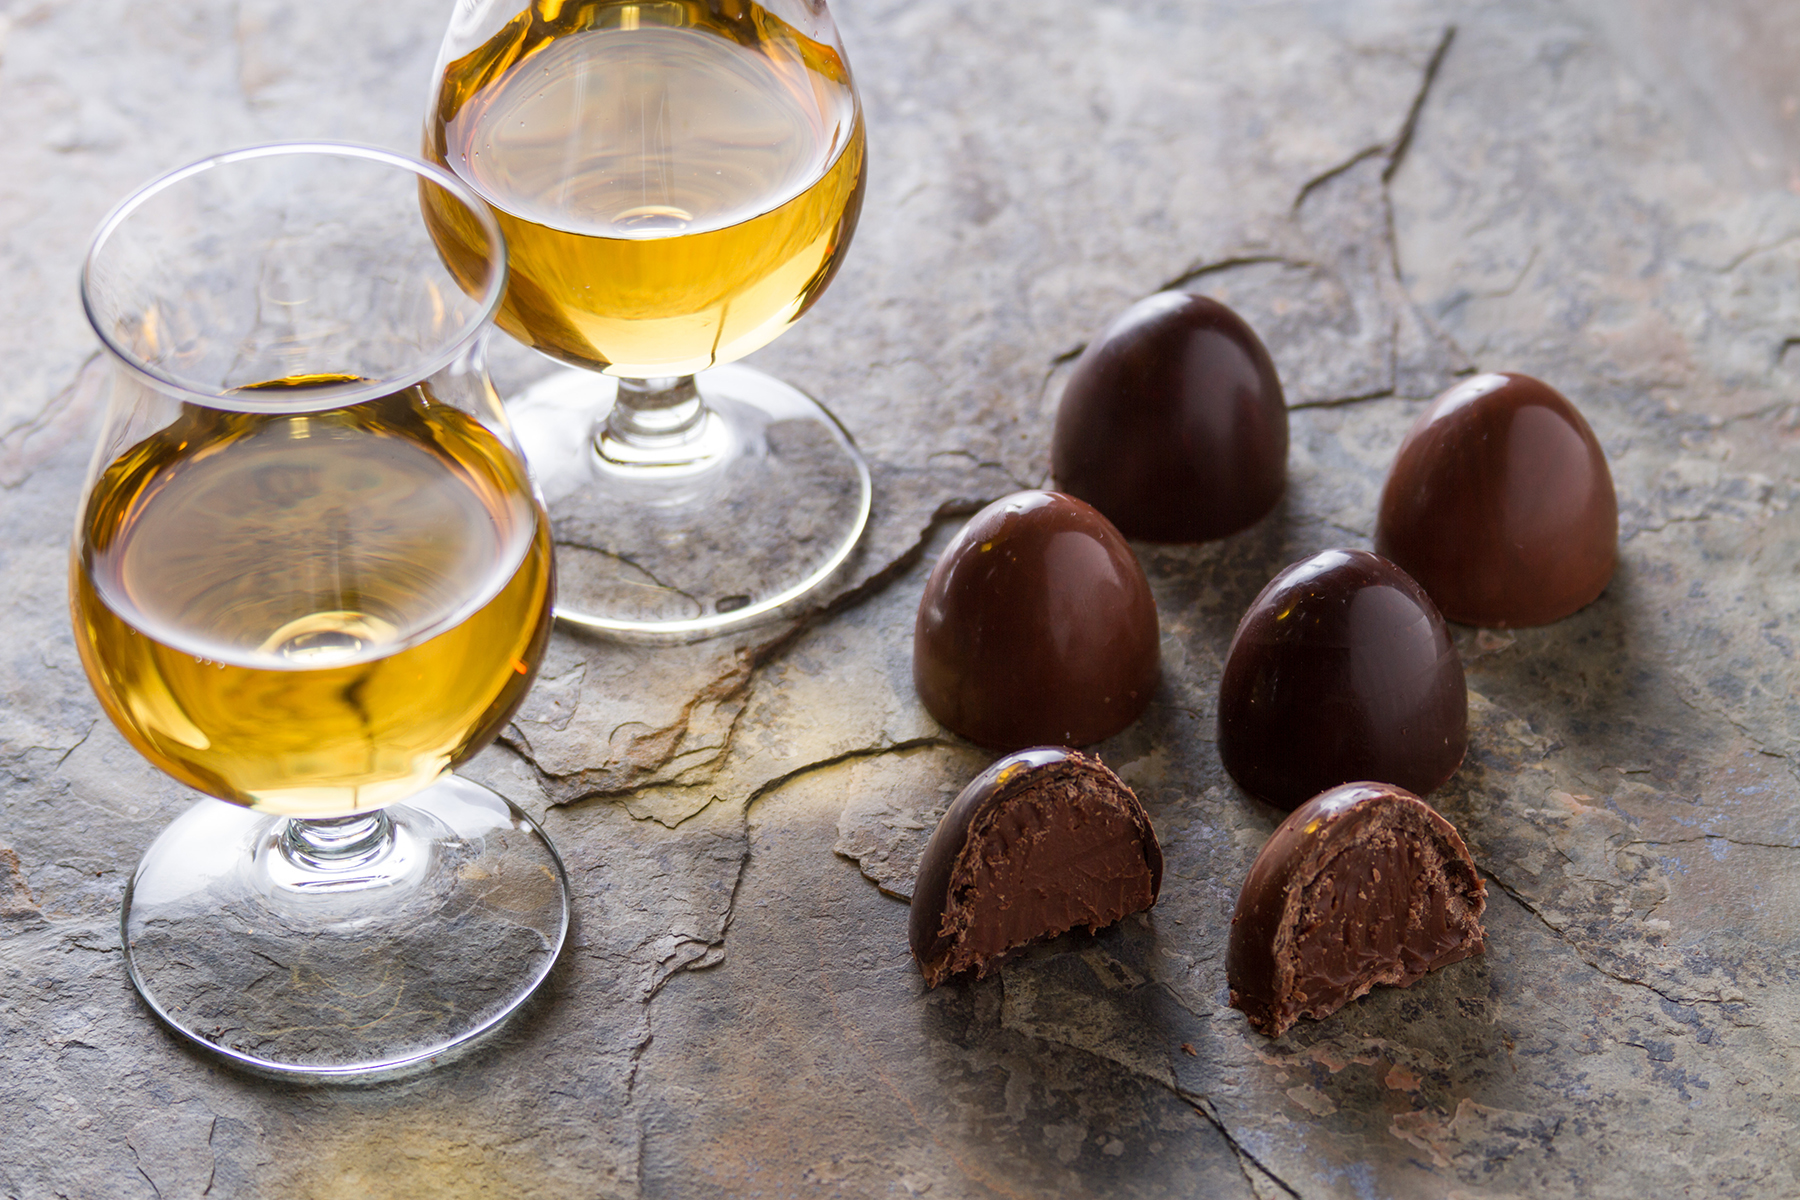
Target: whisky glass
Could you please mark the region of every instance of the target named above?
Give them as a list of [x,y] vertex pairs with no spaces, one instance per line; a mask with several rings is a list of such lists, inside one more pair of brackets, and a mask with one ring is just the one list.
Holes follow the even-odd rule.
[[[508,238],[509,287],[496,320],[514,338],[570,366],[508,400],[511,417],[549,505],[558,557],[560,618],[628,641],[692,640],[784,614],[831,576],[851,554],[867,522],[872,494],[868,466],[834,416],[796,388],[734,362],[780,335],[817,300],[839,267],[861,211],[866,140],[860,104],[825,0],[528,0],[458,0],[440,52],[424,136],[424,156],[458,175],[490,205]],[[458,214],[426,204],[425,219],[453,266],[468,257]]]
[[[178,1033],[250,1070],[314,1080],[396,1073],[436,1061],[495,1027],[546,978],[568,930],[567,879],[557,853],[529,817],[491,790],[450,773],[492,740],[529,689],[550,630],[555,581],[546,518],[484,367],[484,343],[505,286],[504,238],[478,199],[441,170],[382,151],[327,143],[257,147],[206,159],[145,185],[102,222],[82,271],[83,306],[114,367],[111,401],[80,504],[71,554],[71,601],[76,647],[101,706],[133,747],[174,779],[206,794],[156,838],[127,885],[121,922],[128,974],[153,1012]],[[416,219],[420,199],[464,213],[484,257],[453,277]]]

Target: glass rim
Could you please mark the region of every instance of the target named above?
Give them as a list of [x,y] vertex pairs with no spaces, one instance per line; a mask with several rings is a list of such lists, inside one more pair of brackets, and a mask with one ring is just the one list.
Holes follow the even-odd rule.
[[[503,231],[490,208],[472,188],[440,166],[400,153],[357,143],[313,140],[258,144],[213,154],[155,177],[136,188],[112,208],[97,226],[82,264],[79,291],[86,321],[115,362],[156,390],[202,407],[249,412],[294,412],[325,411],[377,399],[424,381],[457,361],[491,329],[507,287],[508,257]],[[121,344],[102,326],[91,287],[98,260],[114,234],[146,202],[176,185],[205,172],[244,161],[298,155],[324,155],[361,160],[400,169],[440,186],[474,215],[488,238],[490,268],[474,320],[459,334],[430,353],[422,354],[416,367],[402,375],[378,380],[306,389],[307,400],[282,403],[262,397],[250,401],[216,389],[203,389],[156,369]]]

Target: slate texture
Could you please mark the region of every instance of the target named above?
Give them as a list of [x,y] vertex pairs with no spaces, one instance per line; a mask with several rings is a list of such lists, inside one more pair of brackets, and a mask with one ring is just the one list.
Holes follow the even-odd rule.
[[[1795,646],[1800,645],[1800,76],[1800,9],[1785,0],[1297,0],[1273,5],[1202,0],[840,0],[835,6],[870,119],[870,198],[844,270],[813,314],[754,360],[827,399],[873,460],[878,495],[872,532],[833,606],[802,623],[676,649],[632,650],[562,632],[519,719],[471,771],[538,814],[570,864],[577,900],[572,940],[546,991],[494,1043],[432,1074],[366,1089],[294,1088],[233,1075],[160,1030],[120,968],[116,912],[136,856],[191,798],[140,760],[99,714],[66,632],[66,539],[106,381],[73,286],[88,234],[109,205],[151,174],[231,144],[325,136],[412,148],[446,1],[0,0],[0,105],[10,136],[0,188],[0,609],[0,1197],[1126,1196],[1287,1197],[1790,1196],[1800,1192],[1800,874]],[[1622,507],[1619,574],[1595,605],[1547,629],[1455,631],[1471,683],[1471,753],[1435,804],[1462,829],[1490,886],[1489,953],[1267,1041],[1224,1003],[1223,940],[1238,883],[1278,816],[1235,791],[1212,746],[1218,671],[1238,615],[1280,566],[1327,546],[1367,546],[1387,459],[1426,398],[1474,369],[1535,373],[1580,405],[1609,453]],[[935,817],[989,757],[935,725],[911,693],[910,628],[931,557],[979,501],[1044,482],[1055,397],[1073,353],[1127,303],[1170,284],[1220,297],[1261,330],[1285,379],[1294,424],[1289,495],[1258,527],[1208,547],[1137,546],[1161,609],[1165,681],[1144,719],[1097,749],[1146,801],[1168,854],[1162,902],[1110,931],[1040,946],[987,980],[926,991],[906,952],[904,897]],[[502,343],[494,367],[504,389],[543,369]]]

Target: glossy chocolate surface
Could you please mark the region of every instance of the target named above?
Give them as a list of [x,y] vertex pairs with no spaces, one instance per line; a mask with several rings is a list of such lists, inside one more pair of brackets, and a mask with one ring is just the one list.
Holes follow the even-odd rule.
[[1441,394],[1414,423],[1398,450],[1382,494],[1375,540],[1376,549],[1414,576],[1450,620],[1491,627],[1540,625],[1565,617],[1596,599],[1610,580],[1616,563],[1618,528],[1616,496],[1604,453],[1588,424],[1569,401],[1541,381],[1516,374],[1482,374]]
[[1203,296],[1167,291],[1135,304],[1080,355],[1062,397],[1052,443],[1052,475],[1058,487],[1095,505],[1126,537],[1163,542],[1196,542],[1225,537],[1254,523],[1273,509],[1285,486],[1288,424],[1281,386],[1270,356],[1251,328],[1226,306]]
[[1160,676],[1157,614],[1144,573],[1118,532],[1088,504],[1056,492],[1030,491],[1009,496],[981,510],[951,542],[929,577],[916,620],[913,661],[915,688],[928,710],[944,725],[978,744],[1004,750],[1047,744],[1079,746],[1096,742],[1128,726],[1145,708]]
[[1155,903],[1160,887],[1164,860],[1152,826],[1133,792],[1098,760],[1061,747],[1042,747],[1016,752],[993,764],[962,791],[940,821],[921,860],[909,920],[909,942],[929,987],[971,969],[982,977],[1012,949],[1083,926],[1092,933]]
[[1441,617],[1424,590],[1391,562],[1364,550],[1328,550],[1286,568],[1265,587],[1237,626],[1222,675],[1218,715],[1218,747],[1225,768],[1246,792],[1279,808],[1291,809],[1327,788],[1355,780],[1380,780],[1425,795],[1442,785],[1460,765],[1467,747],[1467,698],[1462,664]]
[[1484,951],[1485,888],[1455,827],[1410,792],[1384,784],[1360,782],[1334,788],[1302,804],[1279,826],[1255,861],[1242,888],[1231,926],[1226,959],[1230,1001],[1263,1034],[1277,1037],[1302,1015],[1321,1019],[1380,984],[1407,987],[1432,969]]

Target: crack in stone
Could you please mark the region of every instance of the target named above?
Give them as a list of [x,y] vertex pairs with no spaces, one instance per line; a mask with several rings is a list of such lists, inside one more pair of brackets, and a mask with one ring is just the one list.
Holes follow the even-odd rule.
[[[652,572],[629,556],[586,542],[564,537],[554,537],[554,544],[592,552],[617,561],[644,575],[654,586],[688,601],[698,609],[705,608],[699,598],[688,592],[663,581]],[[562,617],[565,622],[580,628],[585,628],[581,622]]]
[[1772,242],[1754,245],[1742,251],[1720,266],[1714,266],[1701,262],[1684,262],[1682,265],[1692,269],[1723,275],[1729,274],[1735,271],[1751,258],[1783,247],[1800,240],[1800,232],[1794,232],[1779,238]]
[[78,741],[59,757],[54,769],[60,769],[71,755],[85,743],[100,722],[96,720],[91,722]]
[[1800,844],[1748,841],[1720,835],[1706,834],[1691,838],[1663,840],[1652,840],[1644,839],[1629,841],[1621,844],[1617,849],[1625,850],[1638,846],[1655,847],[1696,845],[1720,842],[1730,845],[1751,848],[1765,848],[1791,850],[1800,850]]
[[1421,113],[1457,32],[1457,25],[1451,24],[1445,27],[1439,41],[1427,65],[1399,134],[1393,143],[1388,162],[1383,171],[1382,178],[1384,185],[1391,182],[1410,149]]
[[[1424,69],[1399,128],[1393,138],[1365,147],[1301,184],[1289,210],[1304,241],[1317,243],[1306,231],[1302,219],[1310,201],[1328,185],[1374,160],[1382,160],[1378,193],[1366,202],[1379,204],[1379,234],[1372,229],[1355,244],[1341,246],[1337,266],[1332,265],[1333,254],[1304,256],[1286,253],[1248,252],[1194,265],[1160,286],[1163,291],[1184,288],[1210,275],[1234,269],[1272,265],[1329,277],[1353,296],[1353,311],[1361,319],[1375,319],[1368,306],[1383,310],[1387,326],[1385,343],[1368,348],[1385,360],[1366,373],[1376,378],[1355,381],[1367,385],[1361,390],[1289,402],[1288,409],[1331,408],[1396,397],[1423,380],[1468,374],[1476,369],[1465,354],[1417,309],[1405,287],[1389,186],[1409,153],[1423,112],[1458,30],[1454,24],[1445,26]],[[1084,352],[1083,343],[1052,358],[1048,373]],[[1518,287],[1535,262],[1535,253],[1512,286]],[[1389,267],[1384,274],[1370,260],[1384,255]],[[1386,248],[1372,245],[1385,236]]]
[[[684,939],[684,944],[706,947],[702,954],[678,965],[664,973],[654,982],[642,1002],[646,1007],[676,975],[716,967],[725,961],[731,926],[735,918],[738,900],[753,853],[749,831],[750,812],[757,801],[802,775],[841,763],[926,747],[947,744],[943,738],[915,738],[888,747],[855,750],[803,765],[759,785],[744,802],[740,815],[740,829],[743,839],[731,892],[724,907],[718,940]],[[627,1102],[629,1106],[638,1063],[654,1036],[653,1030],[634,1051],[627,1086]],[[705,811],[717,802],[716,798],[699,811]]]
[[[672,762],[695,710],[703,704],[731,701],[750,687],[757,673],[788,650],[803,634],[835,616],[875,597],[919,563],[941,522],[969,517],[992,501],[988,498],[956,498],[940,502],[913,543],[897,557],[852,587],[796,617],[783,631],[766,641],[740,650],[733,664],[689,699],[673,722],[633,741],[635,746],[664,742],[654,761],[637,767],[634,772],[639,777],[657,772]],[[596,799],[624,799],[670,785],[666,782],[624,783],[600,787],[551,803],[551,807],[564,807]],[[730,754],[744,714],[742,709],[732,717],[720,746],[709,757],[710,762],[718,762]],[[578,775],[554,775],[539,768],[522,738],[504,738],[546,781],[571,780]],[[768,787],[766,783],[752,798]]]
[[1621,536],[1621,542],[1627,542],[1639,534],[1667,532],[1673,526],[1704,523],[1711,521],[1715,514],[1705,512],[1692,515],[1673,515],[1665,517],[1661,523],[1640,525]]
[[[1104,1060],[1139,1080],[1160,1086],[1195,1109],[1218,1133],[1237,1158],[1241,1170],[1256,1196],[1263,1197],[1264,1191],[1256,1186],[1258,1173],[1285,1195],[1300,1200],[1302,1194],[1241,1143],[1232,1133],[1208,1096],[1185,1087],[1171,1074],[1167,1077],[1145,1072],[1127,1061],[1108,1057]],[[1207,1020],[1210,1016],[1197,1013],[1162,981],[1147,979],[1126,989],[1129,994],[1153,986],[1197,1020]],[[1030,1035],[1085,1054],[1093,1054],[1091,1050],[1073,1043],[1045,1037],[1041,1032]],[[1004,975],[998,979],[1004,988]]]
[[1248,1164],[1288,1196],[1300,1200],[1301,1193],[1289,1184],[1239,1142],[1230,1131],[1209,1098],[1201,1094],[1192,1092],[1176,1084],[1172,1090],[1177,1096],[1187,1102],[1211,1124],[1239,1159],[1239,1164],[1252,1188],[1256,1192],[1256,1180],[1244,1164]]
[[[1219,1134],[1238,1159],[1239,1165],[1253,1191],[1260,1197],[1264,1192],[1257,1187],[1256,1171],[1288,1196],[1300,1200],[1301,1194],[1235,1138],[1207,1095],[1184,1088],[1171,1070],[1167,1077],[1146,1072],[1123,1059],[1107,1057],[1103,1059],[1135,1078],[1163,1088],[1195,1109]],[[1127,995],[1153,986],[1196,1020],[1205,1020],[1209,1017],[1196,1012],[1162,981],[1148,979],[1124,989]],[[1043,1033],[1027,1034],[1090,1055],[1094,1052],[1074,1043],[1046,1037]],[[1004,990],[1005,978],[1003,974],[998,981]]]
[[1514,295],[1523,284],[1535,265],[1542,246],[1534,244],[1527,260],[1511,283],[1502,288],[1490,291],[1472,290],[1460,291],[1447,303],[1441,306],[1437,315],[1441,318],[1472,300],[1485,300],[1502,299]]
[[[1250,254],[1230,257],[1210,263],[1190,267],[1182,274],[1163,284],[1159,290],[1165,291],[1178,289],[1210,274],[1241,267],[1261,265],[1279,265],[1292,267],[1297,269],[1322,271],[1328,269],[1322,264],[1311,260],[1276,254]],[[1056,361],[1061,362],[1080,353],[1083,347],[1059,357]]]
[[[813,761],[767,781],[753,790],[744,803],[746,819],[750,809],[761,799],[801,776],[847,762],[858,761],[919,749],[950,746],[956,744],[944,738],[935,736],[925,736],[878,747],[852,749],[833,756]],[[839,854],[848,860],[855,861],[853,856]]]
[[[640,1000],[644,1013],[644,1035],[632,1049],[625,1081],[625,1110],[631,1111],[636,1099],[636,1083],[644,1057],[654,1041],[655,1035],[650,1013],[652,1003],[670,980],[683,973],[711,968],[724,962],[731,923],[735,915],[737,901],[751,855],[747,816],[739,824],[744,835],[738,855],[737,873],[724,910],[718,941],[687,938],[681,943],[707,947],[703,953],[661,974]],[[642,1117],[636,1120],[636,1182],[641,1196],[645,1175],[647,1137]]]
[[[1395,280],[1405,294],[1403,266],[1399,256],[1399,240],[1390,193],[1390,185],[1410,150],[1422,112],[1457,32],[1457,26],[1451,24],[1446,26],[1427,65],[1381,175],[1384,222],[1387,234],[1389,259]],[[1398,379],[1398,366],[1396,362],[1393,378]],[[1398,344],[1397,329],[1393,346]]]
[[106,955],[119,954],[122,948],[117,944],[93,945],[82,942],[73,937],[64,939],[62,949],[66,952],[78,950]]
[[719,961],[723,961],[724,950],[736,912],[736,905],[752,854],[752,848],[749,833],[749,807],[748,802],[740,816],[740,827],[743,837],[742,850],[739,857],[737,874],[725,906],[718,947],[721,953]]
[[[1457,33],[1457,25],[1447,24],[1428,62],[1407,114],[1381,174],[1383,218],[1387,239],[1387,252],[1395,286],[1411,305],[1412,297],[1405,284],[1405,275],[1400,256],[1400,244],[1391,195],[1391,183],[1409,153],[1421,115]],[[1390,345],[1392,388],[1398,392],[1401,370],[1398,356],[1400,339],[1398,314],[1395,315],[1395,327]],[[1471,374],[1477,369],[1448,336],[1432,327],[1463,364],[1454,374]],[[1417,320],[1423,325],[1426,319],[1413,305]]]
[[657,996],[665,985],[677,975],[716,967],[724,961],[725,949],[725,938],[735,907],[737,892],[749,854],[747,845],[738,864],[738,880],[728,901],[720,938],[716,941],[691,937],[681,938],[670,957],[685,947],[700,947],[702,952],[677,964],[660,973],[641,1002],[647,1004]]
[[1290,412],[1309,409],[1324,409],[1340,407],[1372,400],[1396,398],[1396,390],[1392,385],[1365,393],[1293,402],[1287,406]]
[[[499,740],[520,755],[547,785],[562,784],[564,789],[584,786],[578,781],[592,774],[603,780],[595,786],[550,802],[552,808],[569,807],[594,798],[625,797],[668,783],[640,783],[636,781],[661,770],[675,760],[696,709],[707,703],[722,703],[734,699],[749,684],[752,669],[741,651],[734,663],[692,694],[669,724],[653,727],[646,725],[647,732],[633,737],[617,768],[588,768],[565,774],[552,773],[541,768],[523,732],[511,725]],[[686,753],[694,754],[713,749],[707,761],[716,761],[730,749],[730,730],[720,747],[695,747]],[[613,734],[640,722],[627,722],[614,726]],[[650,761],[637,761],[637,756],[648,751]],[[695,763],[684,769],[695,769],[704,764]],[[608,783],[608,776],[623,776]]]
[[[1153,985],[1159,987],[1168,1000],[1198,1022],[1213,1020],[1216,1014],[1210,1010],[1206,1012],[1197,1011],[1180,994],[1165,981],[1150,979],[1138,987]],[[1218,954],[1189,958],[1189,962],[1196,965],[1202,962],[1217,962]]]
[[[72,418],[84,407],[74,401],[84,390],[91,387],[97,391],[99,386],[95,369],[102,357],[101,351],[93,351],[77,367],[70,382],[53,394],[37,412],[16,423],[0,434],[0,490],[15,490],[32,477],[34,471],[25,467],[23,445],[36,434],[54,425],[59,418]],[[20,468],[17,477],[11,477],[14,466]],[[9,448],[16,437],[19,449]]]
[[[639,1196],[642,1197],[645,1173],[647,1138],[641,1116],[635,1124],[637,1132],[636,1163],[636,1180]],[[635,1080],[635,1062],[632,1073]],[[630,1095],[628,1090],[628,1105],[630,1102]]]
[[1693,711],[1704,716],[1710,716],[1724,721],[1737,731],[1755,748],[1759,750],[1763,747],[1760,737],[1749,728],[1724,710],[1716,710],[1705,707],[1683,693],[1682,689],[1674,688],[1670,691],[1681,703]]
[[[1238,1161],[1238,1167],[1258,1199],[1265,1193],[1256,1186],[1255,1171],[1281,1189],[1283,1194],[1300,1200],[1300,1194],[1232,1136],[1208,1097],[1181,1086],[1172,1072],[1166,1076],[1151,1074],[1120,1058],[1098,1056],[1087,1047],[1042,1034],[1021,1032],[1022,1036],[1053,1044],[1110,1063],[1133,1078],[1166,1090],[1189,1106],[1217,1131]],[[1140,991],[1151,986],[1162,991],[1192,1015],[1194,1010],[1184,1004],[1162,982],[1146,981],[1129,987],[1126,991]],[[1007,978],[1000,974],[995,980],[1004,992]]]
[[798,616],[790,627],[769,641],[749,650],[750,669],[754,671],[774,660],[803,634],[826,620],[863,603],[879,594],[921,561],[939,525],[947,521],[970,517],[993,501],[993,497],[974,499],[959,497],[942,501],[933,512],[913,543],[893,560],[857,584],[816,607]]
[[1005,474],[1012,483],[1020,483],[1003,462],[981,459],[970,451],[958,449],[932,451],[927,457],[927,462],[945,458],[955,458],[965,460],[977,471],[990,469]]
[[1582,952],[1581,948],[1567,936],[1567,931],[1556,926],[1532,903],[1492,871],[1483,870],[1482,874],[1492,881],[1503,893],[1536,918],[1578,959],[1600,974],[1619,983],[1644,989],[1670,1003],[1690,1007],[1701,1004],[1725,1006],[1742,1002],[1741,998],[1672,995],[1651,983],[1612,971]]
[[1291,206],[1291,213],[1298,214],[1314,191],[1332,180],[1345,174],[1359,164],[1388,150],[1392,143],[1384,142],[1363,148],[1347,159],[1308,180],[1303,184]]
[[1342,291],[1348,303],[1347,318],[1355,328],[1347,345],[1338,345],[1341,336],[1321,333],[1336,350],[1351,352],[1340,369],[1317,378],[1289,381],[1290,410],[1340,407],[1375,400],[1428,395],[1441,389],[1446,380],[1476,370],[1467,355],[1417,307],[1404,282],[1390,186],[1413,144],[1421,118],[1456,35],[1455,25],[1444,26],[1394,136],[1363,148],[1302,183],[1294,197],[1289,215],[1304,251],[1244,253],[1192,267],[1165,287],[1185,285],[1219,271],[1270,265],[1306,273]]

